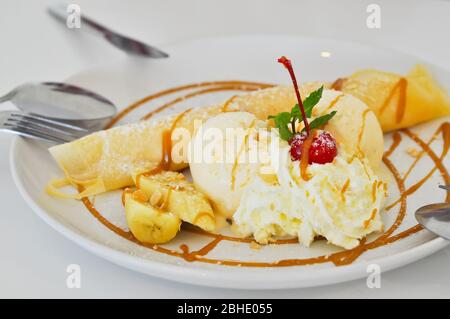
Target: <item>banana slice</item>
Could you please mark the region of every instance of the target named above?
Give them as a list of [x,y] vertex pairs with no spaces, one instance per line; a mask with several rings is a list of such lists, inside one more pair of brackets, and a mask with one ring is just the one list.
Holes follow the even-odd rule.
[[196,189],[194,185],[186,180],[183,174],[169,171],[165,171],[158,174],[148,176],[142,175],[138,177],[137,183],[139,187],[150,199],[150,203],[157,205],[173,213],[186,222],[190,223],[210,232],[215,230],[215,219],[213,210],[206,196]]
[[151,244],[159,244],[167,242],[174,238],[180,229],[181,221],[175,214],[164,211],[151,205],[146,201],[147,197],[139,190],[133,193],[125,193],[125,205],[126,217],[128,226],[135,237],[141,242]]

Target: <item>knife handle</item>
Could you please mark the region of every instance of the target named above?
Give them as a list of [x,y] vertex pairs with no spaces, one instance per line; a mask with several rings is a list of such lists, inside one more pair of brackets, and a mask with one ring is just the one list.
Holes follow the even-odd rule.
[[[61,4],[56,4],[48,6],[48,12],[54,17],[65,24],[67,23],[67,19],[70,12],[68,12],[68,5],[60,3]],[[87,26],[91,30],[98,34],[103,36],[110,33],[109,29],[90,19],[81,14],[80,15],[80,20],[83,27]]]

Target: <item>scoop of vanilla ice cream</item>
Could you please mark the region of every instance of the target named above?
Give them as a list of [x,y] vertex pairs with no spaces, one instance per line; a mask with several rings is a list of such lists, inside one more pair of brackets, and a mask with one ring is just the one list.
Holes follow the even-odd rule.
[[292,162],[289,155],[289,146],[283,145],[280,153],[285,154],[284,161],[276,172],[275,182],[269,183],[258,175],[252,181],[243,192],[239,206],[233,216],[235,230],[245,236],[253,235],[256,241],[263,244],[268,243],[276,237],[288,235],[298,237],[301,244],[309,246],[317,235],[321,235],[335,245],[350,249],[358,245],[360,239],[373,232],[382,230],[383,225],[381,220],[380,213],[386,198],[386,183],[375,175],[368,162],[367,158],[354,158],[348,155],[342,148],[338,149],[338,155],[331,164],[312,164],[308,166],[308,173],[312,176],[308,181],[304,181],[300,175],[299,162]]
[[[339,91],[331,90],[324,90],[321,99],[315,106],[312,113],[312,117],[314,118],[336,110],[336,115],[325,125],[324,129],[332,134],[346,152],[350,154],[357,154],[362,153],[368,160],[372,168],[376,170],[381,164],[384,151],[384,143],[383,132],[375,114],[366,104],[357,98],[349,94],[345,94]],[[298,132],[303,127],[303,121],[296,122]]]
[[239,204],[243,190],[258,172],[267,154],[262,151],[265,147],[263,134],[269,126],[265,121],[257,120],[255,116],[246,112],[228,112],[217,115],[205,122],[196,132],[190,141],[188,157],[192,178],[197,188],[209,197],[216,211],[227,217],[231,217],[237,208]]
[[313,110],[313,117],[319,116],[333,111],[337,112],[333,119],[327,123],[324,129],[331,133],[336,139],[347,153],[352,154],[362,153],[367,159],[372,168],[376,170],[381,164],[384,151],[384,143],[383,132],[375,114],[366,104],[357,98],[349,94],[345,94],[339,91],[331,90],[324,90],[320,100]]

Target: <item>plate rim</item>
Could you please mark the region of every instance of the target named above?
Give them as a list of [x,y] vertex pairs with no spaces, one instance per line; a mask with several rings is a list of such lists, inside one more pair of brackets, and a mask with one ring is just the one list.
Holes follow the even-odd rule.
[[[367,266],[371,264],[378,264],[384,272],[406,265],[430,255],[447,246],[449,242],[439,237],[433,239],[414,247],[395,254],[353,264],[314,270],[315,276],[309,277],[309,272],[299,271],[299,267],[288,267],[277,270],[284,272],[283,276],[266,276],[262,282],[261,277],[261,272],[246,271],[244,280],[242,280],[242,271],[238,270],[224,272],[217,268],[193,268],[147,259],[122,252],[93,239],[88,238],[65,226],[52,216],[33,199],[22,182],[18,167],[17,154],[18,150],[25,145],[25,141],[20,137],[15,137],[11,144],[9,155],[10,168],[13,180],[21,196],[32,210],[48,225],[66,238],[92,253],[122,267],[152,276],[186,284],[193,284],[199,286],[253,290],[258,289],[277,289],[315,287],[349,281],[367,276]],[[300,38],[329,40],[341,43],[374,48],[412,57],[422,61],[427,64],[450,72],[446,67],[431,62],[423,58],[398,50],[367,44],[327,38],[285,34],[270,34],[270,36],[283,36]],[[214,37],[203,37],[171,43],[170,46],[191,43],[195,41],[222,38],[230,38],[248,36],[260,36],[264,34],[243,34]],[[112,64],[108,62],[93,69],[101,68]],[[78,73],[88,72],[93,70],[86,70]],[[300,266],[304,269],[310,266]]]

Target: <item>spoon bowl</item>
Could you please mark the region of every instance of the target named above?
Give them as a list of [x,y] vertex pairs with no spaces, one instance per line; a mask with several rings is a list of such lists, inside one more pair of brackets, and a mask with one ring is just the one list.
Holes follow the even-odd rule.
[[114,104],[107,99],[91,91],[70,84],[53,82],[46,82],[42,83],[28,83],[15,88],[11,92],[0,98],[0,102],[10,101],[22,111],[25,113],[34,114],[55,120],[62,121],[77,126],[91,130],[97,130],[103,128],[106,123],[116,114],[117,110]]
[[424,206],[420,208],[415,212],[415,216],[417,220],[422,226],[441,237],[450,240],[450,203],[438,203]]

